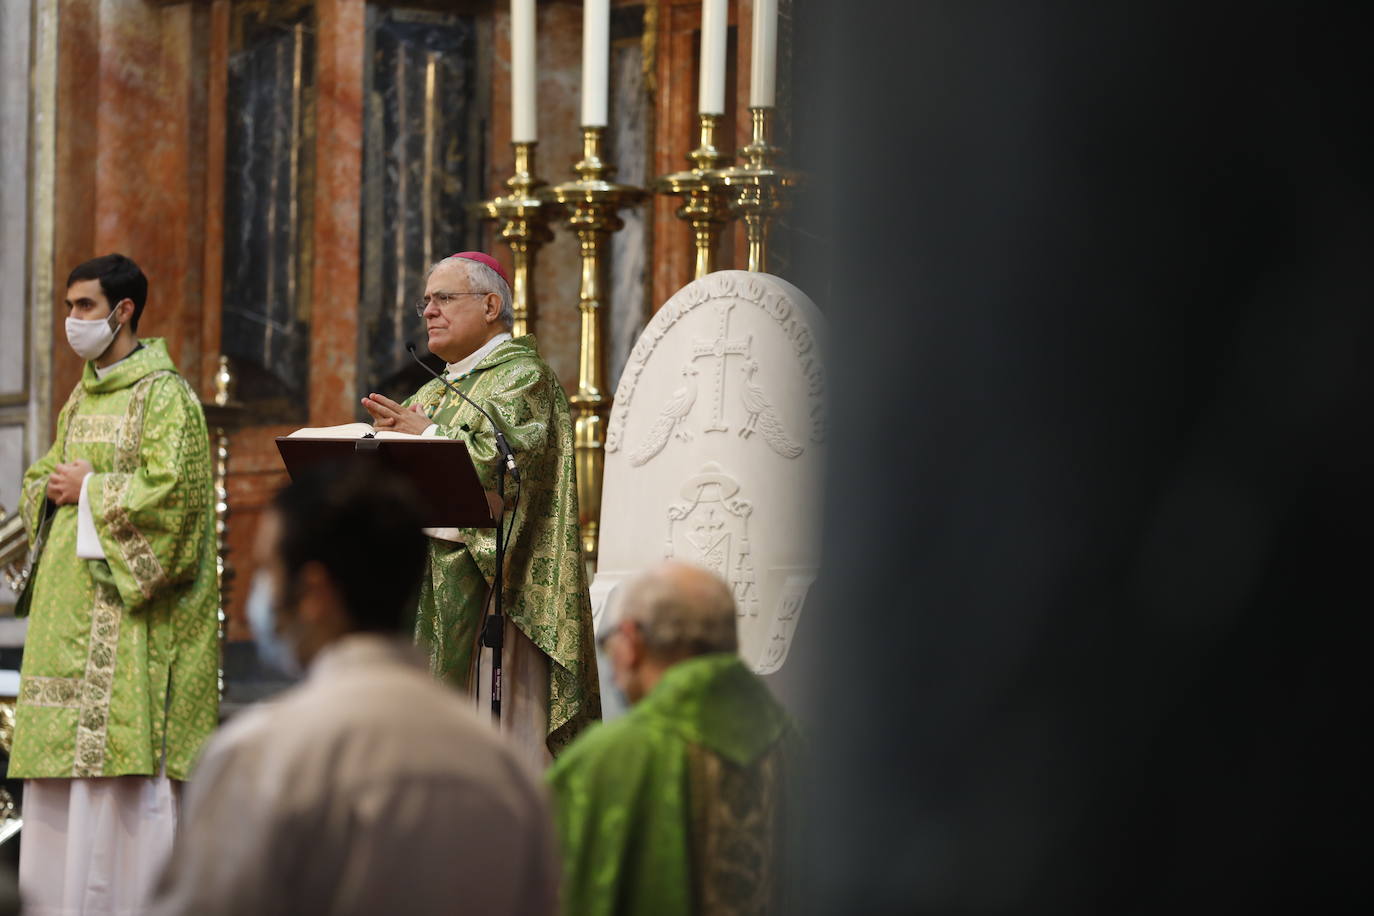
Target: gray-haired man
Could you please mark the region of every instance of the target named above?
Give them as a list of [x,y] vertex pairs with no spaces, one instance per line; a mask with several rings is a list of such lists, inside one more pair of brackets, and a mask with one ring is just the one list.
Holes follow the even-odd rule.
[[705,570],[670,560],[627,582],[602,640],[619,688],[634,707],[624,716],[591,729],[558,759],[550,771],[564,856],[564,905],[568,913],[653,913],[658,914],[791,912],[787,847],[798,831],[786,821],[795,816],[796,732],[788,716],[737,655],[736,608],[727,584]]

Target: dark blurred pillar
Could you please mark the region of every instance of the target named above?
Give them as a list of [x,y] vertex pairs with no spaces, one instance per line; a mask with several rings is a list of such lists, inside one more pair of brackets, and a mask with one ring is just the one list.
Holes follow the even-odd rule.
[[1331,912],[1369,886],[1356,805],[1367,797],[1368,759],[1359,754],[1367,650],[1351,628],[1370,608],[1365,550],[1370,375],[1371,209],[1367,39],[1352,5],[848,2],[797,14],[798,93],[812,117],[797,119],[799,164],[818,175],[808,218],[829,272],[801,280],[833,319],[833,429],[826,570],[794,662],[814,673],[807,725],[816,752],[810,877],[814,912],[1028,913]]

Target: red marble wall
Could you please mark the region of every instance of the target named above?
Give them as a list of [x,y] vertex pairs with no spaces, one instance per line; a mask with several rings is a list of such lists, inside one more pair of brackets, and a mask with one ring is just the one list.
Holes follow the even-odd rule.
[[202,359],[201,392],[213,392],[213,375],[217,367],[214,357],[220,352],[223,275],[223,219],[225,184],[225,128],[227,107],[230,13],[230,0],[212,0],[204,43],[207,61],[205,104],[206,129],[204,151],[206,182],[203,213],[202,340],[206,358]]
[[[59,11],[57,86],[56,162],[54,181],[54,284],[52,392],[53,429],[57,413],[80,376],[82,363],[65,344],[63,303],[66,277],[75,265],[95,255],[96,163],[100,148],[98,131],[99,87],[103,81],[100,64],[98,0],[61,0]],[[85,66],[63,66],[67,61],[87,61]],[[145,333],[155,324],[150,313]],[[129,250],[130,255],[141,260],[138,253]]]
[[[120,250],[138,262],[150,278],[150,296],[139,330],[143,336],[166,336],[172,355],[194,385],[202,384],[203,209],[205,178],[204,58],[196,55],[195,33],[204,31],[208,11],[193,3],[162,7],[135,0],[64,0],[60,6],[54,267],[56,280],[55,341],[64,342],[62,301],[67,273],[78,263],[99,254]],[[63,344],[54,348],[53,399],[54,415],[79,377],[82,364]]]

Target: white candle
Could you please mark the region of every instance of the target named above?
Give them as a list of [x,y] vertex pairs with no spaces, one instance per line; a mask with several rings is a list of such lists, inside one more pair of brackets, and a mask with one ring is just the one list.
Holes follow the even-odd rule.
[[609,36],[610,18],[609,0],[584,0],[582,79],[582,126],[604,126],[608,123]]
[[750,108],[775,107],[776,92],[777,0],[754,0],[753,11],[753,27],[751,49]]
[[535,0],[511,0],[511,70],[512,142],[537,142]]
[[726,54],[728,27],[728,13],[727,0],[704,0],[702,7],[699,89],[699,112],[703,114],[725,114]]

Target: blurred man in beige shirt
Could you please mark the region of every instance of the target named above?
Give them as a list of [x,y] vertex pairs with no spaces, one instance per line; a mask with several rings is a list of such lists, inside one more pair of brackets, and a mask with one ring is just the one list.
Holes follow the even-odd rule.
[[258,572],[248,609],[263,658],[307,669],[305,680],[275,701],[243,713],[213,738],[188,787],[183,827],[151,912],[158,914],[320,914],[433,913],[534,914],[554,912],[557,898],[557,873],[549,812],[542,791],[494,730],[476,716],[469,701],[434,679],[409,643],[410,625],[403,617],[419,581],[426,546],[409,486],[375,469],[328,472],[301,479],[278,494],[258,533]]

